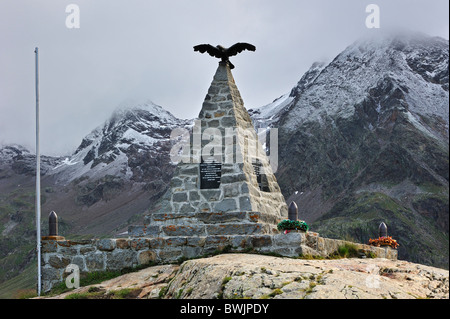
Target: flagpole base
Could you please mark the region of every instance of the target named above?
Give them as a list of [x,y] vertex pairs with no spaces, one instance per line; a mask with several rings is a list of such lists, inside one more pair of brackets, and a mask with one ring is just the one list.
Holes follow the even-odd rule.
[[61,241],[65,240],[65,237],[61,236],[42,236],[41,238],[42,240],[51,241]]

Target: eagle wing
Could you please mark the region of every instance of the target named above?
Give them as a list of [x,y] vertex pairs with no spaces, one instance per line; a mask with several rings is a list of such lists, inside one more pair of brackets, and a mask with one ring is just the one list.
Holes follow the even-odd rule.
[[256,50],[256,47],[254,45],[247,43],[237,43],[235,44],[229,48],[228,48],[226,52],[228,56],[232,56],[236,55],[241,52],[245,50],[254,51]]
[[220,50],[217,48],[209,44],[199,44],[201,45],[194,46],[194,51],[198,51],[203,54],[203,53],[207,52],[210,55],[217,58],[222,58],[222,54]]

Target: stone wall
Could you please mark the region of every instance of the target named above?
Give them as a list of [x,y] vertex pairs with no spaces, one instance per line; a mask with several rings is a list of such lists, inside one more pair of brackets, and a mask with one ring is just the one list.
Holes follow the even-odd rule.
[[[247,252],[251,250],[263,253],[275,253],[282,256],[295,257],[302,255],[320,256],[325,257],[337,250],[345,241],[323,238],[318,233],[297,231],[286,234],[282,233],[273,235],[262,234],[250,235],[229,235],[217,236],[213,235],[205,236],[147,237],[81,240],[42,240],[42,291],[47,292],[53,287],[64,281],[66,276],[65,269],[70,263],[78,266],[81,274],[98,271],[120,270],[148,264],[152,262],[163,263],[175,262],[183,258],[194,258],[207,255],[227,248],[237,252]],[[354,244],[363,252],[372,252],[379,258],[397,259],[397,251],[390,248],[382,248],[361,244]]]

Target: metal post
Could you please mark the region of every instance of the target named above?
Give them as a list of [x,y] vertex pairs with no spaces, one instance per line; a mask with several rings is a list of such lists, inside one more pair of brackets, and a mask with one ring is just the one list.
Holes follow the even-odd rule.
[[39,80],[38,57],[38,49],[36,46],[35,51],[35,69],[36,97],[36,225],[37,247],[37,260],[38,264],[37,293],[39,297],[41,293],[41,241],[40,218],[41,214],[40,199],[40,161],[39,128]]
[[58,236],[58,219],[57,215],[53,210],[49,215],[49,235],[47,236]]
[[296,221],[298,218],[298,208],[295,202],[293,200],[289,206],[288,211],[288,219],[291,220]]
[[387,227],[385,223],[383,221],[379,226],[379,237],[387,237]]

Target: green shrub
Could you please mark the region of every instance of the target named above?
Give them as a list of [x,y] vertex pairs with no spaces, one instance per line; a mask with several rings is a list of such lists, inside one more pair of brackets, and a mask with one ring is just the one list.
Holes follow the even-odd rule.
[[345,258],[351,258],[358,257],[358,249],[356,246],[356,245],[349,243],[345,243],[345,244],[338,247],[337,252],[340,257]]
[[286,230],[298,230],[307,231],[309,230],[309,226],[308,225],[305,221],[295,220],[296,221],[290,220],[283,220],[277,225],[277,229],[281,231]]

